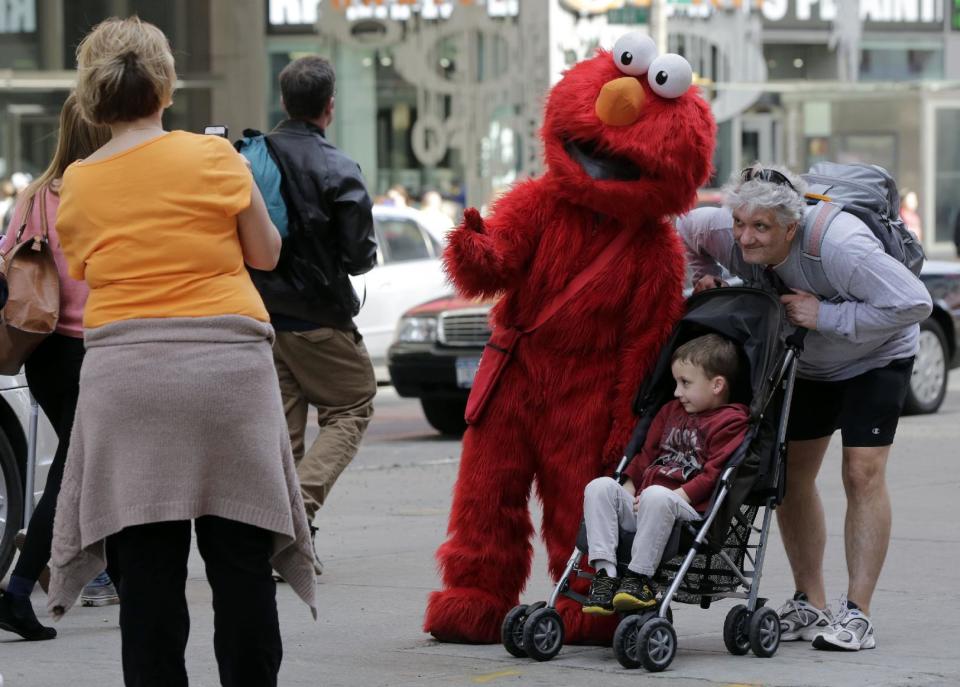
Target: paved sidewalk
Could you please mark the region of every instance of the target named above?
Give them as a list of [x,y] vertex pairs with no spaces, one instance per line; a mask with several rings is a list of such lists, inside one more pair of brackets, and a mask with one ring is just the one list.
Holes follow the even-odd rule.
[[[365,686],[556,685],[661,683],[670,685],[871,686],[960,685],[960,658],[955,639],[960,633],[958,570],[960,566],[960,538],[954,506],[960,492],[957,446],[960,441],[960,394],[954,389],[939,415],[904,419],[889,470],[894,506],[894,531],[888,561],[874,601],[878,649],[851,654],[815,651],[804,643],[784,644],[773,659],[730,656],[723,647],[722,627],[729,601],[707,610],[681,605],[674,613],[680,648],[671,670],[655,675],[621,669],[607,647],[565,647],[558,658],[547,664],[511,658],[500,646],[439,645],[420,631],[425,598],[438,584],[432,555],[444,535],[459,443],[426,441],[365,446],[358,463],[345,473],[325,508],[320,547],[326,566],[317,591],[321,618],[316,622],[288,588],[280,586],[279,597],[285,653],[280,683],[284,685]],[[117,608],[95,609],[77,607],[57,626],[61,636],[56,641],[30,644],[0,634],[0,670],[6,687],[97,687],[121,684]],[[193,622],[187,656],[192,686],[219,685],[213,656],[210,593],[195,552],[187,585]],[[832,447],[821,477],[829,530],[826,571],[831,599],[839,596],[845,576],[842,536],[843,499],[839,483],[839,448]],[[761,589],[775,606],[792,593],[787,566],[774,529]],[[538,546],[527,602],[544,598],[548,591],[542,547]],[[45,600],[39,592],[33,600],[41,608]]]

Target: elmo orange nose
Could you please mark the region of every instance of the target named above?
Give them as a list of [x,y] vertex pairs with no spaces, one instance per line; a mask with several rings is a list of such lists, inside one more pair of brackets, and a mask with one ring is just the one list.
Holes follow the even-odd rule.
[[644,98],[644,91],[638,80],[633,77],[623,77],[608,82],[604,85],[596,102],[595,110],[599,119],[606,124],[612,126],[624,126],[632,124],[637,120],[640,114]]

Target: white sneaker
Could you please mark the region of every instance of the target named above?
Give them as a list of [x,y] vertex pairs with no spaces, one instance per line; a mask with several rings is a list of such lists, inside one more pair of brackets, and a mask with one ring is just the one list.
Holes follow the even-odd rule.
[[809,603],[806,596],[803,592],[797,592],[792,599],[787,601],[778,611],[781,630],[781,641],[795,641],[799,640],[810,641],[822,631],[830,627],[833,622],[829,609],[822,610]]
[[873,649],[876,645],[875,634],[871,620],[859,608],[849,608],[845,594],[840,600],[840,607],[837,617],[829,628],[817,633],[813,641],[813,645],[816,649],[827,650],[834,650],[857,651],[863,649]]

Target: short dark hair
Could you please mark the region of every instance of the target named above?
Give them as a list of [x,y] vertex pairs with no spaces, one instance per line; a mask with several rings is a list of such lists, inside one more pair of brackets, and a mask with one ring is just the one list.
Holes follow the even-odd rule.
[[289,116],[294,119],[313,119],[323,114],[334,94],[335,84],[335,72],[331,63],[324,58],[317,56],[305,56],[290,63],[280,73],[279,80],[284,106]]
[[706,334],[686,342],[675,350],[672,357],[672,362],[680,361],[689,363],[702,369],[708,378],[720,376],[725,378],[729,388],[735,384],[739,370],[739,357],[736,345],[731,340],[716,334]]

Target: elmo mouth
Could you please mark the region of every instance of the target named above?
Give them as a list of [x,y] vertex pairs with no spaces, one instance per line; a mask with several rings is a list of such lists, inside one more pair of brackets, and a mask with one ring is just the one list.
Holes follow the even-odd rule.
[[638,165],[629,159],[599,151],[595,142],[569,141],[564,146],[569,157],[581,167],[587,175],[596,180],[607,180],[636,181],[643,177],[642,171]]

